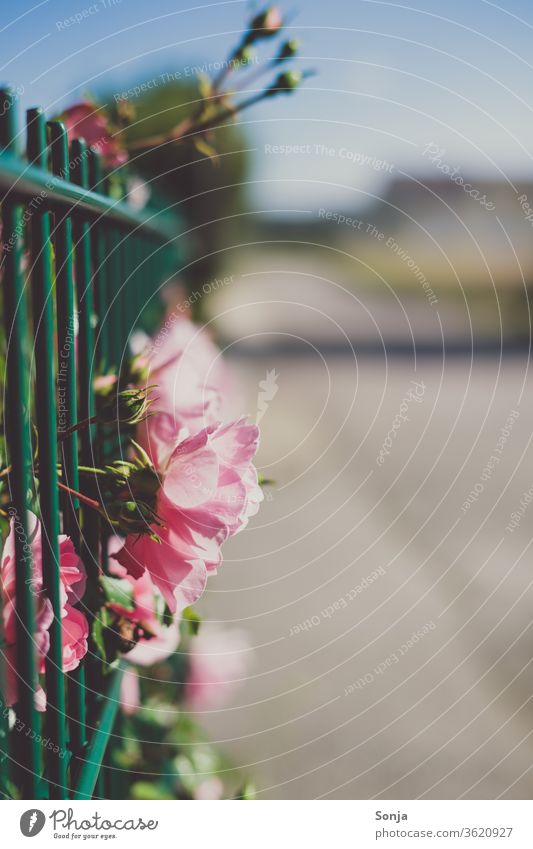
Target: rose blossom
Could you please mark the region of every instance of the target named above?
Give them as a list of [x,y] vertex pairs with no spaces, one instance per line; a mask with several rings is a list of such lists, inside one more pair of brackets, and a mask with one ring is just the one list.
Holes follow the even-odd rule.
[[116,168],[124,164],[128,159],[128,155],[121,145],[117,137],[111,133],[105,113],[95,103],[85,100],[72,105],[64,110],[60,117],[67,130],[70,141],[77,138],[83,138],[89,147],[101,153],[107,167]]
[[116,552],[121,550],[123,540],[116,536],[111,538],[108,550],[110,556],[109,571],[114,578],[119,579],[124,591],[124,604],[110,603],[108,607],[137,625],[142,635],[132,650],[126,653],[126,659],[135,665],[150,666],[163,661],[177,649],[180,637],[179,630],[180,618],[176,616],[170,625],[163,625],[158,615],[158,611],[164,604],[162,595],[152,580],[149,571],[145,570],[139,578],[132,577],[123,566],[114,559]]
[[[62,663],[64,672],[73,671],[87,652],[88,624],[83,614],[72,605],[80,600],[85,590],[86,575],[84,567],[75,551],[71,540],[63,535],[59,535],[61,621],[62,627]],[[0,567],[3,608],[2,612],[6,645],[5,654],[7,661],[7,704],[12,705],[17,701],[18,681],[16,651],[16,614],[15,531],[16,518],[12,517],[10,521],[10,531],[5,543]],[[33,637],[37,660],[37,670],[40,675],[45,671],[45,658],[48,652],[50,643],[49,629],[53,621],[52,606],[43,589],[42,564],[42,536],[41,525],[35,514],[28,512],[28,536],[31,548],[32,564],[31,590],[35,598],[36,612],[36,625]],[[35,703],[38,710],[44,710],[46,706],[46,695],[39,685],[35,697]]]
[[148,375],[146,381],[146,386],[157,385],[151,393],[153,401],[150,416],[138,430],[138,439],[148,452],[156,464],[161,442],[167,442],[171,434],[175,439],[178,432],[184,428],[193,435],[206,426],[235,416],[235,401],[237,393],[231,375],[206,327],[198,327],[183,315],[176,317],[171,311],[156,337],[151,349],[139,357],[139,363],[147,367]]
[[162,444],[158,445],[157,456],[161,485],[157,498],[156,512],[163,526],[154,528],[160,541],[155,541],[147,534],[127,536],[124,547],[115,556],[133,577],[138,578],[147,570],[173,612],[194,603],[202,593],[209,573],[215,572],[221,560],[220,546],[225,540],[245,527],[250,516],[255,514],[263,497],[252,461],[257,449],[259,432],[257,426],[247,424],[244,418],[226,425],[213,424],[169,447],[165,457]]
[[[158,604],[162,601],[161,594],[152,581],[150,574],[147,570],[137,580],[128,574],[125,568],[114,560],[110,558],[109,571],[112,576],[119,579],[124,589],[124,605],[117,603],[108,605],[115,612],[135,623],[144,634],[139,640],[133,649],[124,655],[130,663],[140,666],[151,666],[164,660],[176,651],[180,638],[180,620],[177,616],[170,626],[164,626],[157,615]],[[137,712],[141,703],[138,673],[133,667],[127,667],[122,678],[120,697],[122,710],[127,715],[132,715]],[[123,542],[119,537],[115,536],[109,540],[108,553],[111,558],[119,550]]]

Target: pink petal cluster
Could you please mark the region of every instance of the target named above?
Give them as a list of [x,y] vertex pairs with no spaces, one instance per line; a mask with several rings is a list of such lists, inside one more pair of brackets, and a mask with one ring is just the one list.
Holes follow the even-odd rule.
[[185,696],[190,707],[196,710],[207,709],[220,706],[228,699],[235,688],[244,677],[249,667],[251,650],[247,636],[243,631],[236,629],[221,629],[205,622],[201,628],[199,635],[192,640],[188,658],[189,668]]
[[[84,567],[74,549],[72,541],[62,534],[59,539],[61,608],[62,640],[62,663],[64,672],[73,671],[87,652],[88,624],[83,613],[74,607],[84,594],[86,578]],[[0,567],[3,623],[6,645],[5,652],[7,672],[6,695],[8,706],[13,705],[17,700],[19,677],[16,670],[16,625],[17,621],[16,606],[15,551],[16,521],[13,517],[10,522],[10,531],[5,543]],[[42,572],[42,536],[41,523],[31,511],[28,515],[28,532],[32,561],[32,574],[31,589],[35,599],[36,619],[34,642],[39,675],[45,671],[45,660],[50,644],[49,630],[53,620],[52,606],[44,591]],[[36,708],[43,711],[46,706],[46,696],[40,685],[36,693]]]
[[70,139],[83,138],[89,147],[94,149],[101,154],[107,167],[116,168],[124,164],[128,158],[127,152],[122,146],[118,138],[110,130],[107,118],[100,107],[88,100],[84,100],[72,105],[62,113],[61,118],[67,130]]
[[220,548],[223,542],[246,526],[248,519],[257,512],[262,496],[252,459],[257,450],[258,428],[242,419],[226,425],[212,424],[194,435],[178,441],[164,457],[161,442],[157,446],[154,459],[161,474],[161,486],[157,502],[157,513],[164,525],[156,531],[161,541],[155,541],[147,535],[127,537],[124,547],[115,557],[133,577],[140,578],[146,568],[173,612],[194,603],[202,593],[209,573],[215,572],[222,559]]
[[[109,571],[113,576],[122,580],[127,597],[133,601],[134,609],[131,611],[131,604],[125,605],[116,604],[110,605],[116,612],[139,625],[146,635],[141,637],[136,645],[126,656],[130,663],[140,666],[147,667],[163,661],[177,650],[180,638],[180,618],[176,617],[170,626],[164,626],[157,615],[157,604],[161,599],[161,595],[153,583],[149,571],[145,571],[138,579],[134,579],[123,566],[111,559],[109,563]],[[141,705],[140,683],[137,671],[132,666],[126,668],[122,679],[120,697],[122,711],[127,715],[135,714]],[[108,554],[113,558],[114,553],[121,547],[121,541],[117,536],[110,539]]]
[[139,363],[147,366],[148,376],[146,382],[147,386],[157,385],[151,396],[155,399],[151,409],[155,415],[148,420],[152,432],[158,428],[153,419],[160,413],[166,416],[171,425],[174,436],[182,428],[187,428],[189,433],[193,433],[214,422],[234,417],[236,391],[231,373],[224,362],[220,352],[214,343],[207,328],[197,326],[185,316],[170,312],[148,352],[139,358]]
[[109,570],[113,576],[122,580],[124,584],[125,596],[133,602],[134,608],[129,605],[111,604],[111,609],[138,625],[144,634],[133,649],[125,655],[131,663],[142,666],[150,666],[163,661],[177,649],[180,637],[179,630],[180,617],[175,617],[171,625],[167,626],[162,624],[157,614],[159,606],[162,602],[161,594],[153,582],[149,571],[145,570],[138,578],[133,578],[122,565],[110,559]]
[[231,393],[230,381],[219,353],[206,331],[195,327],[186,317],[180,317],[165,331],[161,331],[146,359],[149,372],[146,385],[157,384],[153,412],[138,430],[137,438],[160,473],[161,483],[156,510],[163,526],[154,528],[160,541],[152,540],[148,534],[128,536],[120,553],[114,555],[133,578],[140,578],[146,569],[172,611],[181,610],[195,602],[203,592],[209,574],[215,572],[221,561],[221,545],[244,527],[258,509],[263,496],[252,460],[257,450],[259,435],[257,426],[248,424],[243,418],[221,425],[221,417]]

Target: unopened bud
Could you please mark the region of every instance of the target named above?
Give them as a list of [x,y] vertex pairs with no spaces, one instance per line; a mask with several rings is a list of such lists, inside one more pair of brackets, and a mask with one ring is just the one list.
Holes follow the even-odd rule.
[[143,502],[116,500],[107,505],[108,517],[119,533],[125,536],[130,534],[139,535],[143,534],[154,535],[154,530],[151,526],[161,524],[154,510],[147,504]]
[[296,39],[292,39],[287,41],[282,44],[278,53],[276,57],[276,62],[282,62],[293,57],[299,52],[300,43]]
[[265,96],[272,96],[281,93],[290,93],[299,86],[303,78],[301,73],[297,71],[285,71],[279,75],[272,85],[265,91]]
[[238,48],[233,56],[233,63],[243,65],[248,65],[252,60],[254,55],[254,51],[252,47],[248,45],[244,45]]
[[245,41],[247,45],[263,38],[269,38],[277,34],[283,28],[283,18],[280,9],[276,6],[272,6],[259,13],[250,21],[249,29]]
[[144,467],[139,469],[135,469],[130,476],[128,481],[131,492],[134,497],[149,501],[157,494],[161,486],[161,482],[158,474],[153,467]]
[[147,416],[150,403],[148,397],[148,388],[144,389],[129,389],[123,390],[117,393],[114,392],[105,399],[98,414],[100,421],[104,423],[118,422],[124,424],[134,425],[144,420]]
[[103,633],[106,655],[110,658],[115,658],[117,651],[123,654],[130,652],[144,636],[144,629],[137,623],[133,621],[126,616],[112,612],[110,622],[105,627]]

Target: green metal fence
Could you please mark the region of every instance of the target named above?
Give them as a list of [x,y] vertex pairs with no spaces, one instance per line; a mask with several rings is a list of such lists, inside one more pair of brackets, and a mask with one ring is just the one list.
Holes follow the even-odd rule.
[[[9,787],[17,786],[23,798],[87,798],[114,795],[110,769],[104,766],[116,727],[121,668],[105,676],[89,653],[76,671],[65,676],[62,670],[58,533],[70,535],[90,577],[100,572],[105,548],[105,522],[71,495],[58,491],[58,477],[73,490],[78,490],[78,465],[93,466],[118,446],[120,437],[103,439],[95,425],[78,431],[71,428],[94,414],[93,378],[100,372],[119,369],[129,335],[141,316],[144,304],[176,268],[176,223],[155,212],[139,214],[105,194],[107,183],[98,154],[78,138],[69,145],[65,129],[60,122],[47,122],[41,109],[29,109],[26,118],[26,157],[20,156],[15,96],[9,90],[0,91],[0,180],[3,253],[1,273],[3,331],[5,335],[4,431],[10,472],[6,480],[10,503],[24,531],[16,535],[17,670],[19,699],[15,709],[19,728],[10,731],[4,697],[0,717],[0,777],[4,795],[9,795]],[[54,609],[45,673],[48,710],[37,714],[34,702],[37,674],[34,646],[35,601],[31,592],[32,566],[24,551],[32,477],[37,477],[42,533],[43,585]],[[61,371],[62,428],[71,434],[58,443],[58,367]],[[35,443],[38,447],[38,469],[33,468]],[[77,326],[76,344],[66,345]]]

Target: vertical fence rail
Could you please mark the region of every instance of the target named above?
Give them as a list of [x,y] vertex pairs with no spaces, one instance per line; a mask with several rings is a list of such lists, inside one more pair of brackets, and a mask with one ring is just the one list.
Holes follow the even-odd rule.
[[[91,247],[91,235],[90,226],[85,214],[81,212],[74,214],[75,270],[79,329],[78,348],[78,368],[80,421],[86,424],[80,431],[80,453],[81,465],[91,467],[95,465],[95,427],[90,421],[94,415],[94,396],[92,383],[94,375],[94,341],[93,316],[94,310],[92,280]],[[83,504],[81,508],[82,524],[82,557],[93,585],[98,578],[99,566],[99,520],[95,510]],[[84,189],[88,188],[88,153],[86,143],[80,139],[75,139],[72,144],[72,180]],[[96,495],[93,484],[88,483],[90,497]]]
[[[64,679],[62,671],[62,639],[60,574],[58,541],[59,531],[59,511],[57,477],[57,443],[56,392],[50,222],[50,212],[35,212],[30,221],[30,270],[33,310],[36,402],[35,416],[38,436],[38,472],[41,531],[43,588],[52,605],[53,619],[49,629],[50,645],[46,659],[46,689],[47,695],[46,732],[52,745],[46,749],[46,767],[50,796],[59,799],[66,797],[66,744]],[[44,169],[47,167],[46,125],[42,109],[30,109],[27,115],[28,161]]]
[[[2,511],[13,517],[15,560],[15,598],[9,628],[3,629],[5,608],[0,611],[0,797],[15,787],[22,798],[88,799],[102,792],[111,796],[121,793],[114,775],[110,740],[121,731],[117,716],[122,667],[105,677],[97,660],[89,654],[76,670],[65,675],[62,668],[61,597],[59,533],[69,535],[85,566],[90,587],[80,605],[87,618],[94,616],[101,602],[97,580],[104,565],[108,526],[77,492],[99,499],[96,482],[79,470],[122,456],[120,433],[95,424],[94,378],[98,374],[119,374],[131,332],[147,300],[174,269],[177,258],[173,244],[176,222],[154,221],[153,214],[136,213],[107,196],[107,183],[98,154],[76,138],[69,151],[67,133],[60,121],[47,122],[38,107],[27,112],[27,161],[18,154],[15,96],[0,89],[0,173],[3,253],[0,274],[3,333],[6,345],[2,424],[6,445],[0,493]],[[36,529],[33,513],[39,513],[42,541],[42,591],[51,602],[54,615],[45,665],[46,712],[35,710],[43,707],[38,678],[36,615],[42,601],[31,546]],[[13,705],[19,730],[8,731],[6,704]],[[47,747],[39,745],[39,734],[49,739]]]
[[[26,549],[28,542],[28,518],[27,514],[32,446],[30,426],[27,317],[24,284],[21,268],[22,256],[22,209],[15,196],[6,196],[2,205],[3,255],[3,295],[4,327],[6,343],[6,389],[3,409],[9,411],[9,415],[4,415],[4,429],[11,469],[8,479],[9,496],[17,529],[15,534],[16,596],[16,657],[7,656],[7,664],[16,664],[7,673],[16,679],[18,694],[18,716],[24,729],[36,729],[35,696],[37,677],[33,629],[36,610],[35,600],[30,588],[32,577],[32,558]],[[27,798],[36,798],[41,768],[40,750],[35,739],[30,735],[25,743],[16,745],[11,753],[11,762],[15,763],[22,794]],[[16,155],[16,126],[15,97],[10,90],[1,90],[0,97],[6,106],[4,114],[0,118],[0,147]]]
[[[56,263],[57,343],[58,368],[57,389],[57,399],[59,414],[58,433],[60,437],[60,455],[62,484],[75,492],[79,491],[77,414],[76,371],[76,347],[75,343],[77,322],[73,270],[73,238],[71,217],[58,210],[55,215],[54,239]],[[71,771],[74,772],[86,744],[85,668],[81,665],[67,676],[69,738],[69,747],[73,757]],[[49,122],[53,174],[68,179],[69,170],[68,142],[66,130],[60,122]],[[64,533],[70,537],[76,550],[80,552],[80,514],[78,497],[63,489],[61,500]]]

